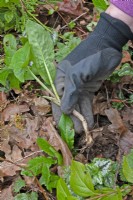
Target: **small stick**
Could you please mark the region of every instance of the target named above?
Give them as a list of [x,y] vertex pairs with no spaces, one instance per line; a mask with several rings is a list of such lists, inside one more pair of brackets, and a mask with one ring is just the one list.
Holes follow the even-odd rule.
[[[75,22],[81,17],[86,14],[88,13],[86,12],[84,13],[83,13],[79,16],[77,17],[73,20],[71,22]],[[70,23],[69,21],[69,23],[60,28],[61,29],[62,29],[66,28],[69,24]]]

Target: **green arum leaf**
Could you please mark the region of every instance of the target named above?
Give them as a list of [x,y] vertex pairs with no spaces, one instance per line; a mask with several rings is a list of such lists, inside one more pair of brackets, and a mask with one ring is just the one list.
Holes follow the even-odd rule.
[[19,193],[17,192],[21,192],[20,191],[24,186],[25,188],[25,181],[20,178],[15,182],[14,187],[14,192]]
[[3,42],[4,46],[5,58],[5,63],[8,67],[10,64],[11,60],[17,49],[17,45],[15,37],[11,34],[6,34],[8,35],[5,35]]
[[61,135],[62,139],[66,142],[69,148],[69,149],[73,149],[74,145],[73,147],[74,143],[74,134],[75,136],[74,132],[73,123],[70,117],[64,114],[62,114],[62,115],[59,122],[59,128]]
[[10,23],[14,17],[14,16],[13,12],[9,10],[10,11],[5,12],[4,17],[7,23]]
[[95,7],[101,10],[106,10],[108,6],[108,4],[106,0],[92,0],[93,3]]
[[80,195],[78,196],[85,197],[94,196],[96,192],[94,189],[94,188],[91,177],[89,171],[86,171],[85,167],[82,163],[74,161],[72,161],[71,170],[70,185],[75,194]]
[[56,157],[58,161],[58,164],[61,165],[63,161],[62,159],[62,155],[55,150],[45,139],[39,138],[37,139],[37,143],[41,150],[42,150],[50,156],[52,157]]
[[55,76],[55,67],[53,61],[54,63],[54,47],[52,39],[48,31],[47,31],[40,25],[32,21],[28,20],[27,24],[26,25],[26,31],[31,49],[33,57],[33,61],[37,69],[39,74],[42,78],[47,84],[50,84],[48,76],[46,69],[46,65],[52,78],[53,80]]
[[48,158],[41,156],[39,157],[38,157],[31,159],[28,163],[28,165],[27,170],[23,170],[22,173],[22,175],[33,176],[33,175],[36,176],[42,173],[42,170],[44,166],[47,166],[48,168],[53,164],[55,164],[55,160],[51,159],[53,158]]
[[11,74],[10,73],[8,77],[10,88],[11,89],[16,89],[20,90],[20,82],[15,76],[13,72]]
[[7,79],[9,75],[12,71],[11,70],[7,68],[8,69],[4,68],[2,69],[0,69],[0,83],[4,86],[6,86],[7,80]]
[[133,148],[130,153],[127,155],[123,157],[122,168],[122,170],[123,174],[128,182],[133,183]]
[[16,196],[15,196],[14,200],[38,200],[38,194],[36,192],[32,192],[28,194],[24,193],[19,194]]
[[57,184],[57,200],[67,200],[69,196],[70,198],[71,196],[71,194],[64,180],[60,178]]
[[30,46],[28,42],[25,45],[17,51],[16,52],[13,56],[11,61],[10,68],[11,69],[13,70],[14,74],[18,79],[20,82],[24,82],[25,80],[25,74],[27,70],[27,67],[29,63],[30,55]]

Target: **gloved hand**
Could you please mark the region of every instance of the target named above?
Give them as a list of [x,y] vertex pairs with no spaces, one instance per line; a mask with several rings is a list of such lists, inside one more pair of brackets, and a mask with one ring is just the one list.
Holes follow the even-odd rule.
[[[93,127],[94,119],[93,121],[92,103],[93,95],[100,87],[105,78],[109,76],[118,65],[120,63],[122,56],[122,47],[126,44],[129,39],[133,39],[133,34],[130,29],[125,23],[120,20],[116,19],[105,13],[102,13],[99,21],[94,31],[90,34],[88,38],[79,44],[57,67],[57,72],[55,82],[56,88],[58,93],[61,98],[61,110],[57,105],[53,104],[52,108],[55,121],[58,123],[62,112],[70,115],[75,108],[78,111],[84,116],[87,121],[89,128]],[[80,133],[82,130],[82,126],[80,122],[75,117],[71,115],[73,119],[76,133]]]

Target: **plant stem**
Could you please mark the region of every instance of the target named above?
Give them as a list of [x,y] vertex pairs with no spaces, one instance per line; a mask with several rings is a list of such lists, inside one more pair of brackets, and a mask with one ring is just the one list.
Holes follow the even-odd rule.
[[57,92],[54,84],[49,71],[46,63],[44,59],[43,54],[42,57],[46,71],[49,79],[50,84],[52,88],[56,98],[59,103],[60,103],[60,99]]
[[40,79],[38,79],[36,75],[31,71],[29,67],[28,68],[27,66],[28,70],[34,78],[46,91],[54,98],[55,98],[55,96],[47,86],[45,85],[44,84]]
[[60,104],[57,100],[56,98],[51,97],[47,96],[43,96],[44,98],[49,100],[53,102],[57,105],[60,106]]

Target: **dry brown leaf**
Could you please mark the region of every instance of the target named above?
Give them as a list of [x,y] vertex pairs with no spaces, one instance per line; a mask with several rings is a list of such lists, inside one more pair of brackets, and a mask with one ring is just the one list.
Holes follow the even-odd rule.
[[34,184],[34,188],[35,186],[34,181],[35,183],[35,177],[31,177],[25,176],[22,178],[24,178],[26,185],[30,187]]
[[[5,176],[14,176],[16,173],[16,171],[20,170],[20,167],[17,166],[13,164],[9,163],[5,161],[1,163],[0,166],[0,174],[3,174]],[[11,153],[9,154],[5,152],[6,153],[5,155],[6,159],[14,162],[18,160],[23,158],[21,154],[22,154],[22,151],[17,147],[19,146],[14,145]]]
[[8,140],[4,140],[0,145],[0,150],[6,153],[6,154],[10,154],[11,152],[11,147],[8,143],[9,141]]
[[51,145],[52,146],[58,151],[60,150],[62,154],[63,158],[63,161],[64,165],[68,165],[67,166],[71,164],[72,156],[72,155],[68,147],[65,142],[64,142],[60,136],[57,132],[53,125],[52,126],[51,120],[52,119],[48,118],[44,121],[42,128],[43,129],[45,133],[44,133],[46,138],[47,138],[48,141]]
[[3,111],[1,115],[2,121],[9,121],[11,116],[14,115],[23,113],[29,111],[29,107],[26,103],[22,105],[12,104],[8,105]]
[[93,111],[94,115],[98,114],[103,115],[105,115],[105,109],[107,109],[108,105],[107,106],[107,101],[104,96],[100,93],[99,92],[97,96],[94,96],[93,103]]
[[0,200],[14,200],[14,198],[12,192],[12,186],[9,187],[4,189],[3,189],[0,194]]
[[113,125],[109,125],[109,129],[112,133],[113,132],[120,134],[120,139],[119,144],[120,150],[122,154],[126,154],[129,153],[131,148],[133,148],[133,133],[129,130],[128,129],[123,122],[118,111],[115,109],[111,108],[105,111],[105,112],[108,118],[112,124]]
[[1,163],[0,166],[0,174],[4,176],[4,177],[7,176],[13,176],[17,174],[15,173],[21,169],[17,166],[13,164],[8,163],[8,162],[5,161]]
[[112,125],[109,126],[110,131],[113,132],[119,133],[120,135],[126,133],[128,129],[126,128],[121,118],[119,112],[115,109],[111,108],[106,110],[105,111],[105,112],[108,118],[112,124]]
[[83,13],[83,9],[82,0],[76,0],[78,1],[71,0],[73,1],[69,0],[65,0],[62,2],[60,2],[59,1],[58,6],[59,11],[74,15],[78,16],[82,14]]
[[132,126],[133,124],[133,107],[129,107],[131,108],[126,108],[126,110],[122,111],[122,113],[123,121],[127,122],[128,121]]
[[4,92],[0,92],[0,105],[6,102],[7,102],[6,94]]
[[82,163],[86,164],[88,162],[87,159],[83,154],[79,153],[75,156],[75,160]]
[[131,60],[131,56],[129,52],[127,51],[123,51],[123,57],[121,63],[124,63],[132,61]]
[[34,104],[31,108],[36,116],[36,114],[38,114],[42,116],[43,115],[45,115],[51,111],[51,107],[48,101],[41,97],[37,98],[36,96],[33,100]]
[[122,153],[126,155],[127,154],[128,154],[133,147],[133,131],[132,133],[129,129],[125,134],[121,136],[120,141],[120,149],[122,152]]
[[6,99],[6,94],[4,92],[0,92],[0,111],[2,111],[6,106],[8,102],[7,97]]

